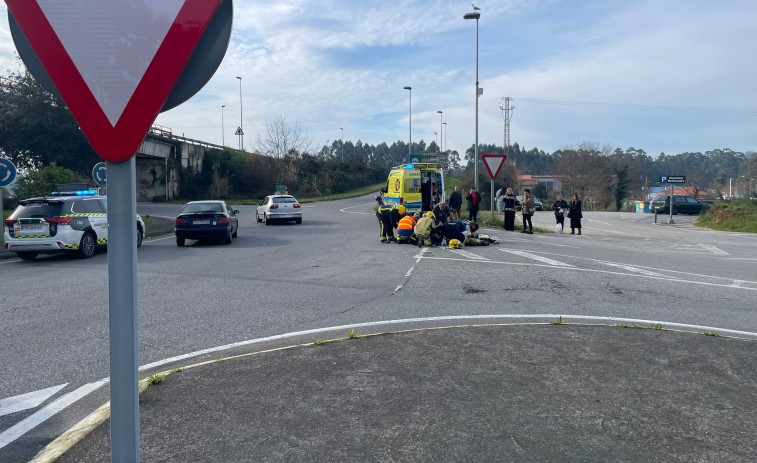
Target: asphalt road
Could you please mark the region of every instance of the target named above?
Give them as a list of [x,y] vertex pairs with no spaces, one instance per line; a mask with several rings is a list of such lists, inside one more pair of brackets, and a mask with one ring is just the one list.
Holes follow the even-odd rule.
[[[138,253],[140,364],[165,370],[162,360],[227,345],[228,349],[174,361],[169,364],[194,363],[200,358],[215,358],[242,348],[233,343],[318,328],[392,320],[469,315],[524,316],[521,320],[545,321],[538,314],[640,319],[757,333],[757,237],[753,235],[702,230],[692,226],[695,217],[675,216],[676,225],[653,224],[653,215],[585,212],[583,236],[548,233],[525,234],[490,230],[500,245],[452,250],[379,243],[371,196],[353,199],[303,205],[304,222],[266,226],[255,221],[254,207],[241,206],[239,238],[232,244],[191,242],[179,249],[171,235],[145,241]],[[0,260],[0,351],[4,353],[0,368],[0,461],[26,461],[53,438],[107,400],[108,388],[96,382],[108,377],[107,253],[101,252],[91,259],[80,260],[67,256],[45,256],[32,261]],[[63,386],[42,403],[27,410],[3,414],[4,399],[56,386]],[[147,204],[137,207],[141,215],[175,217],[181,206]],[[53,403],[73,392],[62,411],[35,428],[28,425]],[[552,230],[554,220],[551,212],[536,213],[534,222]],[[406,323],[401,327],[453,324],[457,321],[436,319]],[[362,332],[387,331],[387,325],[359,328]],[[291,343],[294,338],[264,342],[271,346]],[[301,338],[311,341],[324,335],[303,334]]]

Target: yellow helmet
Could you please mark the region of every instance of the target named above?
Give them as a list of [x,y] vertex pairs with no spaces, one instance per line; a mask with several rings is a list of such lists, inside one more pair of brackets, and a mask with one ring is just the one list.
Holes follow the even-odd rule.
[[426,216],[430,218],[435,220],[436,219],[435,215],[432,211],[428,211],[426,214]]
[[460,249],[461,247],[461,242],[457,239],[451,239],[448,244],[450,249]]
[[400,205],[395,206],[395,207],[399,214],[404,216],[405,212],[406,211],[405,206],[400,204]]

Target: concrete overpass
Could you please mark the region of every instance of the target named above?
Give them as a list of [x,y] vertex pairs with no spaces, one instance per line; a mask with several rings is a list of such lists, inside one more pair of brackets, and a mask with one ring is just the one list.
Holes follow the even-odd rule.
[[150,202],[157,198],[168,200],[176,197],[179,193],[179,174],[177,166],[193,169],[197,172],[201,172],[203,158],[208,151],[214,149],[223,150],[222,146],[176,135],[169,129],[159,126],[152,126],[136,155],[136,177],[137,201],[144,202]]

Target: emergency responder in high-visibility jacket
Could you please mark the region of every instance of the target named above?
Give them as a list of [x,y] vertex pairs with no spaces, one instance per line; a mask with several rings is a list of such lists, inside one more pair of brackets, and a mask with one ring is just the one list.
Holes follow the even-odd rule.
[[400,219],[404,214],[405,210],[404,205],[398,205],[396,206],[379,204],[376,212],[380,225],[380,242],[389,242],[395,240],[393,229],[397,226]]
[[407,215],[401,218],[397,226],[397,243],[401,244],[404,243],[415,243],[416,238],[414,234],[414,228],[416,224],[415,218],[411,215]]
[[436,228],[436,219],[434,213],[430,211],[418,220],[418,221],[414,229],[418,246],[432,246],[431,235],[432,231]]

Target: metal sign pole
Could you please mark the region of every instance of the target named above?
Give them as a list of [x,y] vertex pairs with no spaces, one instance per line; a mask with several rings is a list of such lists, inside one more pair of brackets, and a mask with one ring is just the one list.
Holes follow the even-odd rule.
[[668,224],[674,224],[673,216],[673,212],[674,192],[674,184],[670,183],[671,189],[670,197],[669,212],[669,219]]
[[136,175],[135,160],[132,156],[127,162],[107,162],[108,182],[108,262],[109,296],[110,366],[111,410],[111,457],[113,463],[139,463],[139,450],[138,343],[136,216]]
[[490,183],[491,185],[490,192],[491,196],[490,200],[491,206],[491,214],[492,220],[494,217],[494,179],[492,178]]

